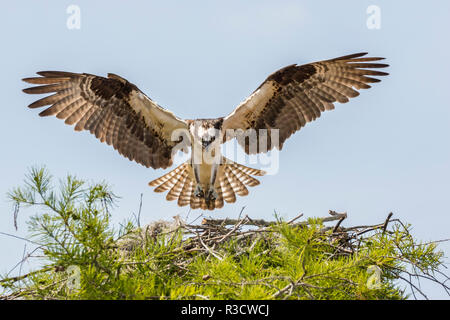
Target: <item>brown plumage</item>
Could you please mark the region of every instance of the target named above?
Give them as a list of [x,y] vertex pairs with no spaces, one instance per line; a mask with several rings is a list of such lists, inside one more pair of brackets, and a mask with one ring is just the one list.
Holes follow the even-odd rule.
[[[385,58],[371,57],[363,57],[367,53],[359,53],[332,59],[299,66],[291,65],[281,69],[270,75],[255,91],[251,96],[244,101],[229,115],[224,119],[223,130],[232,129],[255,129],[258,134],[258,129],[279,129],[279,149],[281,150],[284,142],[288,137],[301,128],[307,123],[316,120],[324,111],[334,109],[334,102],[347,103],[349,99],[359,95],[358,89],[370,89],[369,83],[375,83],[381,81],[373,76],[385,76],[389,73],[369,69],[386,68],[388,64],[372,63]],[[255,153],[248,149],[251,139],[247,139],[242,145],[247,153]],[[267,150],[272,149],[275,145],[271,144],[270,133],[267,142]],[[259,147],[259,142],[255,142],[255,145]]]
[[[309,122],[318,118],[324,111],[334,109],[334,102],[346,103],[351,98],[360,95],[357,90],[370,88],[370,84],[381,81],[374,77],[387,75],[387,73],[372,69],[384,68],[389,65],[376,62],[384,58],[365,57],[365,52],[303,65],[290,65],[271,74],[259,87],[228,116],[214,119],[181,120],[169,111],[161,107],[139,90],[136,86],[119,76],[109,73],[107,78],[94,75],[55,71],[38,72],[39,77],[24,78],[25,82],[37,85],[22,91],[31,94],[52,94],[29,104],[30,108],[47,107],[38,115],[43,116],[53,115],[78,130],[88,130],[101,141],[113,146],[120,154],[147,167],[166,168],[172,165],[174,154],[180,150],[186,152],[190,146],[193,154],[190,160],[150,183],[155,192],[167,192],[166,199],[170,201],[176,200],[179,206],[189,206],[193,209],[212,210],[236,201],[236,195],[243,196],[248,194],[248,187],[260,184],[253,176],[262,176],[265,172],[238,164],[220,155],[220,151],[209,150],[232,138],[236,138],[247,154],[265,152],[275,147],[281,149],[286,139]],[[209,163],[203,162],[210,154],[216,154],[217,162]],[[265,136],[261,129],[269,130]],[[181,130],[183,134],[173,135]]]
[[52,71],[38,72],[42,77],[24,78],[25,82],[41,85],[40,86],[23,89],[25,93],[33,94],[54,93],[29,105],[30,109],[51,105],[39,113],[40,116],[49,116],[53,115],[71,125],[75,125],[75,131],[88,130],[101,141],[113,146],[122,155],[147,167],[160,168],[166,168],[172,164],[172,153],[177,141],[170,141],[170,135],[172,130],[180,128],[188,129],[186,123],[158,105],[146,96],[134,85],[116,75],[109,74],[107,78],[99,77],[94,75]]

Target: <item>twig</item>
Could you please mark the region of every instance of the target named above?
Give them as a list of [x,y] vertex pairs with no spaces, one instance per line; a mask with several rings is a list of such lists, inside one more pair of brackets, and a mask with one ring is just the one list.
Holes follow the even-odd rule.
[[18,202],[16,202],[14,206],[13,218],[14,220],[14,225],[16,232],[18,229],[18,222],[17,224],[18,215],[20,208],[20,203]]
[[221,257],[217,254],[203,242],[202,237],[201,238],[199,234],[198,238],[203,247],[211,254],[218,259],[222,261],[224,259]]
[[138,227],[142,226],[140,224],[140,220],[142,208],[143,198],[143,193],[141,193],[140,198],[140,202],[138,214],[137,221]]
[[219,242],[216,243],[220,243],[222,242],[226,239],[232,234],[247,220],[249,220],[248,216],[246,215],[244,218],[237,223],[236,224],[233,229],[228,232],[224,237],[217,241]]
[[32,241],[32,240],[25,238],[10,234],[2,232],[0,232],[0,234],[11,237],[22,240],[27,241],[27,242],[32,243],[36,245],[40,245],[40,243]]
[[345,213],[343,214],[345,214],[338,222],[334,228],[332,232],[335,233],[338,229],[340,225],[343,221],[344,220],[347,218],[347,214]]
[[384,223],[382,230],[383,230],[383,233],[385,233],[386,229],[391,217],[394,215],[392,214],[394,213],[390,212]]
[[223,225],[221,226],[235,225],[239,223],[242,225],[264,226],[268,226],[277,224],[279,222],[273,221],[266,221],[263,219],[248,219],[247,221],[243,222],[241,221],[244,219],[228,219],[230,218],[222,219],[206,219],[206,218],[202,220],[202,225],[218,226]]
[[19,276],[2,279],[1,278],[0,283],[15,282],[22,280],[26,278],[35,274],[46,272],[51,270],[55,268],[53,267],[49,267],[35,271],[30,272],[26,274]]
[[295,217],[287,222],[287,224],[291,224],[295,221],[302,217],[303,215],[303,213],[301,213]]

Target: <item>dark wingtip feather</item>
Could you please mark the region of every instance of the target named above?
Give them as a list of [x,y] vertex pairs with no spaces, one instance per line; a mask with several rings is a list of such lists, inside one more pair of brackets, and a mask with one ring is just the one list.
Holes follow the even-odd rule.
[[29,106],[28,104],[28,108],[33,109],[38,108],[43,106],[41,105],[39,105],[35,102],[31,103]]
[[353,60],[349,60],[347,63],[348,66],[354,68],[385,68],[390,66],[388,64],[376,63],[357,62],[350,62]]
[[27,106],[29,109],[34,109],[35,107],[31,104]]
[[68,77],[77,75],[76,73],[61,71],[38,71],[37,74],[44,77]]
[[35,93],[35,90],[32,90],[36,88],[37,87],[28,87],[30,88],[26,88],[22,89],[23,92],[28,94],[32,94]]
[[346,62],[352,62],[350,63],[357,62],[367,62],[376,61],[385,60],[385,58],[383,57],[361,57],[359,58],[347,59],[348,61]]
[[44,117],[52,115],[52,113],[48,110],[51,108],[46,108],[46,109],[42,111],[38,114],[40,117]]
[[385,68],[390,66],[388,64],[374,63],[372,64],[366,64],[366,66],[364,67],[371,68]]
[[332,59],[333,61],[338,60],[344,60],[356,58],[364,56],[368,54],[368,52],[359,52],[361,53],[350,54],[352,55],[347,55],[339,57]]
[[57,84],[52,83],[52,84],[45,85],[32,87],[26,88],[22,91],[28,94],[43,94],[47,93],[54,92],[58,91],[60,88],[61,87]]
[[29,77],[27,78],[23,78],[22,81],[32,84],[52,84],[66,81],[70,80],[70,77],[50,77],[52,78],[46,77]]
[[22,78],[21,80],[27,83],[33,83],[34,79],[37,79],[34,77],[29,77],[25,78]]

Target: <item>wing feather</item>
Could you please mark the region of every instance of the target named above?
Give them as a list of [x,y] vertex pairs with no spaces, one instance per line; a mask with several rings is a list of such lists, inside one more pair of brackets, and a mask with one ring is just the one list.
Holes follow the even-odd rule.
[[42,98],[29,105],[30,109],[49,106],[38,115],[45,116],[55,115],[58,119],[64,119],[66,124],[75,125],[75,131],[88,130],[101,141],[113,146],[122,155],[147,167],[160,168],[166,168],[172,164],[172,150],[178,141],[171,141],[172,132],[177,129],[187,129],[187,123],[161,107],[145,95],[134,85],[117,75],[109,74],[107,78],[84,73],[82,74],[58,71],[44,71],[36,73],[42,77],[24,78],[24,82],[39,85],[22,90],[27,94],[44,94],[53,93],[52,95]]
[[[359,53],[299,66],[291,65],[283,68],[270,75],[259,87],[230,114],[224,118],[223,130],[233,129],[235,133],[230,135],[228,130],[226,139],[237,137],[238,134],[250,129],[256,130],[256,135],[248,135],[253,139],[237,139],[247,153],[262,152],[270,150],[277,145],[280,150],[285,140],[308,123],[320,117],[322,112],[334,109],[334,102],[346,103],[352,98],[359,95],[358,89],[370,89],[369,83],[376,83],[381,81],[375,77],[388,75],[388,73],[373,69],[386,68],[387,64],[376,62],[385,58],[364,56],[368,53]],[[278,129],[280,142],[271,144],[271,139],[267,139],[267,148],[259,149],[260,129]],[[250,143],[254,143],[258,148],[249,148]]]

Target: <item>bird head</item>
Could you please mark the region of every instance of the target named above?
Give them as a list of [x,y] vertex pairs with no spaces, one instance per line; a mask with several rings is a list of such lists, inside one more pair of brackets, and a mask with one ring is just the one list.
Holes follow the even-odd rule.
[[217,123],[221,120],[213,119],[207,119],[205,120],[196,120],[190,127],[191,133],[195,140],[201,143],[202,148],[206,150],[210,149],[212,145],[216,142],[220,140],[219,138],[221,134],[220,127]]

